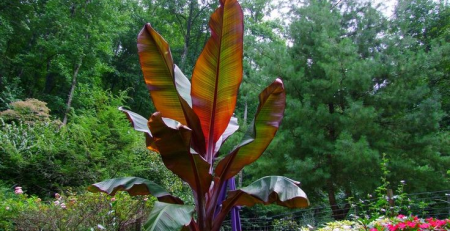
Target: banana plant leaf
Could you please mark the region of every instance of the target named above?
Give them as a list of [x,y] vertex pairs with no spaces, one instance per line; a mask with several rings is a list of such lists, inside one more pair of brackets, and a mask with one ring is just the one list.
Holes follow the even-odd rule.
[[221,6],[212,14],[209,22],[209,26],[211,30],[211,36],[204,48],[197,61],[193,71],[191,92],[193,109],[200,119],[202,130],[205,138],[206,150],[207,150],[206,159],[209,163],[212,163],[216,143],[227,127],[235,109],[238,89],[242,80],[243,70],[242,60],[243,54],[243,15],[242,10],[237,0],[231,0],[227,1],[221,1]]
[[148,120],[146,119],[142,116],[134,112],[127,110],[122,107],[117,108],[124,113],[132,124],[133,128],[137,131],[143,132],[145,134],[147,147],[148,149],[153,151],[158,152],[158,150],[154,141],[154,139],[147,125]]
[[149,126],[155,138],[155,142],[161,155],[163,162],[167,168],[177,175],[191,186],[192,189],[196,191],[199,195],[203,195],[208,190],[212,180],[212,176],[209,172],[211,165],[204,160],[202,156],[190,152],[192,132],[188,127],[180,124],[176,127],[170,126],[165,122],[168,120],[163,120],[161,113],[157,112],[150,117]]
[[173,119],[183,124],[187,124],[180,101],[180,97],[175,84],[174,63],[173,64],[170,48],[167,42],[152,28],[150,24],[146,24],[139,34],[138,37],[138,50],[141,67],[147,87],[150,92],[152,99],[156,109],[163,114],[164,117]]
[[183,204],[182,200],[177,197],[173,196],[168,192],[160,186],[153,182],[142,178],[136,177],[126,177],[122,178],[117,178],[111,179],[90,185],[87,189],[91,192],[103,192],[109,195],[113,196],[119,191],[124,191],[128,192],[131,196],[142,195],[152,195],[158,198],[158,200],[163,202],[177,204]]
[[200,155],[205,156],[206,148],[204,137],[199,119],[192,109],[192,100],[190,95],[191,89],[191,85],[189,81],[177,66],[173,62],[169,44],[147,23],[138,35],[138,50],[141,67],[147,87],[150,92],[151,97],[157,111],[161,112],[163,117],[172,119],[190,127],[193,131],[193,138],[195,141],[193,147]]
[[156,202],[151,212],[147,221],[144,225],[144,230],[149,231],[180,231],[183,227],[187,226],[191,223],[192,217],[194,210],[194,206],[188,205],[181,205],[164,203],[160,202]]
[[215,175],[224,180],[229,179],[237,174],[242,168],[258,159],[270,143],[275,135],[283,117],[285,106],[286,97],[283,83],[280,78],[276,80],[259,94],[259,99],[260,103],[252,126],[250,126],[241,143],[239,146],[223,159],[219,162],[215,170]]
[[182,72],[177,65],[174,65],[174,69],[175,81],[176,88],[179,94],[186,102],[189,106],[191,109],[192,107],[192,101],[190,93],[191,89],[191,84],[189,80]]
[[227,139],[227,138],[233,134],[239,129],[238,120],[236,117],[232,117],[229,122],[228,126],[224,132],[216,143],[215,148],[215,155],[220,149],[220,148],[222,145]]
[[260,203],[265,205],[275,203],[282,206],[290,208],[300,208],[309,206],[309,202],[305,193],[299,188],[300,182],[281,176],[266,176],[254,182],[248,186],[235,191],[230,191],[224,205],[231,203],[235,206],[251,206]]
[[300,182],[281,176],[266,176],[254,182],[248,186],[234,191],[228,191],[227,198],[222,204],[222,208],[218,215],[215,219],[215,223],[212,230],[217,230],[220,228],[219,223],[220,225],[234,206],[252,206],[256,204],[276,204],[290,208],[301,208],[309,206],[309,201],[305,193],[299,187]]

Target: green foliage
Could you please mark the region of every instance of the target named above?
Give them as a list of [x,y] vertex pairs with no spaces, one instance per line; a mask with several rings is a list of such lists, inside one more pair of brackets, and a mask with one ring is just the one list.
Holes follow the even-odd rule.
[[[255,79],[259,81],[268,75],[281,76],[285,82],[288,98],[285,119],[277,137],[259,161],[246,171],[248,177],[258,178],[269,171],[273,174],[283,174],[299,180],[316,203],[324,201],[323,192],[327,194],[330,205],[334,207],[336,219],[342,219],[346,216],[339,212],[349,209],[349,204],[339,209],[336,204],[344,203],[350,196],[371,194],[379,184],[382,173],[378,167],[384,152],[390,154],[389,182],[406,181],[405,190],[411,192],[445,189],[449,181],[440,181],[446,174],[449,162],[448,151],[442,135],[444,112],[441,107],[440,90],[428,82],[428,78],[439,79],[443,83],[447,82],[441,60],[446,60],[447,44],[435,42],[430,47],[422,46],[415,33],[410,30],[399,32],[395,30],[396,23],[411,22],[410,12],[393,19],[386,19],[374,5],[355,1],[307,1],[303,6],[291,6],[291,21],[285,43],[268,42],[271,46],[253,58]],[[420,23],[437,25],[432,21],[443,11],[426,11],[428,5],[423,5],[420,18],[426,21]],[[287,163],[274,169],[269,167],[272,162]],[[422,8],[421,2],[410,7]],[[434,8],[434,3],[427,1]]]
[[[9,183],[22,185],[29,193],[44,196],[68,186],[77,187],[84,186],[96,179],[129,175],[135,175],[150,178],[167,187],[171,192],[184,190],[181,182],[162,167],[160,157],[142,147],[143,137],[130,131],[128,122],[116,108],[123,102],[123,98],[113,96],[109,93],[100,90],[94,91],[90,90],[85,96],[79,98],[84,100],[75,103],[83,105],[83,115],[72,114],[73,122],[59,129],[60,122],[53,120],[49,120],[45,103],[34,101],[20,101],[13,104],[13,109],[9,110],[20,115],[17,123],[7,123],[2,119],[0,133],[0,140],[2,144],[0,148],[0,172],[2,179]],[[8,110],[1,113],[2,117],[7,114]],[[80,95],[85,88],[81,87]]]
[[330,222],[325,224],[324,227],[318,228],[317,231],[325,231],[344,230],[364,230],[364,227],[356,221],[342,220],[343,221],[338,221]]
[[148,211],[154,202],[154,198],[140,197],[131,197],[125,193],[120,193],[113,197],[102,195],[87,193],[78,195],[69,191],[61,196],[59,194],[52,200],[44,201],[35,196],[30,197],[25,194],[13,194],[12,190],[2,187],[0,194],[0,230],[86,230],[95,229],[118,230],[135,230],[140,228],[143,224],[144,218],[148,215]]
[[402,214],[410,215],[414,214],[423,216],[427,214],[424,209],[429,205],[424,201],[416,201],[415,198],[409,197],[404,190],[406,184],[405,180],[398,183],[396,191],[392,189],[395,185],[388,182],[388,176],[392,173],[389,169],[390,165],[390,161],[384,153],[382,159],[380,167],[383,173],[381,179],[382,184],[375,189],[373,194],[368,194],[366,199],[361,199],[358,201],[352,201],[353,197],[349,199],[355,213],[350,215],[358,222],[366,226],[373,222],[381,217],[388,217],[392,218]]
[[0,116],[4,121],[9,123],[12,122],[18,123],[19,122],[29,123],[40,122],[50,122],[50,111],[45,102],[40,101],[35,99],[27,99],[24,101],[16,101],[9,104],[10,109],[0,112]]
[[[260,90],[276,76],[281,76],[286,86],[288,102],[284,121],[277,135],[260,160],[239,174],[245,185],[268,173],[287,176],[300,180],[316,204],[324,201],[324,192],[336,196],[337,202],[345,202],[347,197],[373,194],[376,187],[384,183],[379,176],[386,176],[386,182],[407,181],[403,191],[416,192],[448,188],[450,181],[449,133],[450,123],[449,3],[426,0],[399,0],[393,17],[387,18],[375,4],[358,1],[308,1],[299,4],[295,1],[281,1],[279,6],[268,0],[241,0],[245,19],[243,78],[235,112],[242,128],[223,145],[217,161],[234,148],[250,125],[252,116],[257,110],[256,98]],[[189,77],[208,35],[207,17],[219,3],[215,1],[174,0],[136,1],[85,1],[49,0],[45,1],[0,1],[0,110],[2,121],[0,127],[0,180],[23,185],[32,193],[44,195],[66,186],[79,186],[100,178],[134,175],[151,179],[172,192],[179,192],[183,200],[193,202],[189,188],[163,167],[160,157],[139,146],[143,139],[129,131],[125,121],[114,109],[123,103],[148,118],[155,109],[148,98],[148,91],[142,80],[135,39],[141,25],[150,21],[153,27],[170,40],[174,60]],[[14,102],[30,98],[46,102],[51,114],[46,112],[40,120],[35,114],[19,112],[13,108]],[[82,63],[79,71],[68,125],[60,129],[58,119],[63,115],[77,63]],[[291,8],[281,21],[267,17],[280,6]],[[382,153],[389,153],[389,174],[385,175],[378,167],[382,160]],[[279,210],[264,208],[254,214],[269,213]],[[26,110],[33,111],[34,103],[25,103]],[[45,189],[36,188],[37,183],[43,185]]]
[[[285,219],[274,220],[272,226],[273,224],[273,230],[276,231],[281,231],[298,230],[304,230],[299,228],[302,227],[295,221],[289,218],[287,218]],[[309,229],[304,229],[307,230]]]
[[16,101],[20,100],[20,97],[21,99],[23,94],[23,90],[20,86],[20,80],[19,78],[15,78],[9,81],[4,77],[0,77],[0,83],[2,83],[0,86],[0,91],[1,89],[0,96],[0,110],[5,110],[9,108],[9,104]]

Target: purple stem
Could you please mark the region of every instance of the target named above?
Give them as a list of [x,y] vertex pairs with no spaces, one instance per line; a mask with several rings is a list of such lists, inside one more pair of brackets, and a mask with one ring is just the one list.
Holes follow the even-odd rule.
[[[231,214],[231,218],[232,230],[235,231],[241,231],[241,224],[239,212],[239,208],[235,206],[232,209]],[[229,183],[230,190],[236,190],[235,178],[233,176],[232,178],[228,180],[228,185]]]
[[225,200],[228,184],[228,181],[225,181],[222,186],[221,189],[217,203],[214,215],[214,219],[217,216],[221,209],[222,202]]

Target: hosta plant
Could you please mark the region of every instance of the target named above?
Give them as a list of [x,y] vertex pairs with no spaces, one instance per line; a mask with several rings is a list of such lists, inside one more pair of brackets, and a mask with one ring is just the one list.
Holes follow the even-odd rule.
[[149,149],[159,153],[166,167],[178,176],[192,188],[195,206],[186,205],[179,199],[151,181],[134,177],[112,179],[91,185],[88,190],[95,192],[103,192],[113,195],[118,191],[124,190],[133,195],[142,195],[151,194],[158,199],[144,227],[147,230],[185,230],[218,231],[227,215],[236,206],[251,206],[259,203],[264,204],[274,203],[291,208],[306,207],[309,203],[305,194],[299,187],[299,182],[280,176],[264,177],[241,189],[227,191],[227,183],[247,165],[258,159],[274,137],[283,117],[286,96],[282,80],[277,79],[259,94],[259,105],[253,122],[240,144],[236,148],[219,160],[216,157],[221,146],[238,128],[237,118],[233,117],[238,91],[243,75],[243,12],[237,0],[220,0],[220,5],[211,16],[209,23],[211,35],[197,61],[190,82],[173,62],[168,43],[147,23],[138,35],[138,49],[141,66],[146,84],[157,112],[153,113],[148,120],[137,114],[122,108],[135,129],[144,133],[146,137],[146,144]]

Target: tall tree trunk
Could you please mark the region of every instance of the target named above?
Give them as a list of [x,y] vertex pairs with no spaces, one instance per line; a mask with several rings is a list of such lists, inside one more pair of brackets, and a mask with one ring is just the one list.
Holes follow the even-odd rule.
[[80,68],[82,64],[82,58],[79,63],[76,66],[73,75],[71,88],[68,96],[68,100],[66,105],[66,109],[61,127],[66,125],[67,124],[68,114],[70,111],[71,104],[73,99],[74,92],[76,87],[78,73]]
[[180,68],[183,70],[185,68],[187,56],[188,56],[188,51],[190,44],[191,33],[191,29],[193,22],[193,12],[196,0],[191,0],[189,7],[189,13],[188,18],[186,22],[186,28],[185,41],[183,51],[181,58]]
[[[344,220],[346,217],[351,207],[349,203],[347,203],[342,207],[339,206],[336,199],[336,192],[334,184],[332,178],[327,179],[327,190],[330,207],[332,211],[332,217],[336,220]],[[347,198],[349,195],[347,191],[346,194],[345,192]]]
[[[340,209],[337,203],[337,201],[335,195],[335,190],[331,176],[327,181],[327,190],[329,202],[332,211],[332,215],[335,220],[341,220],[339,219],[340,215]],[[328,158],[330,158],[329,156]]]

